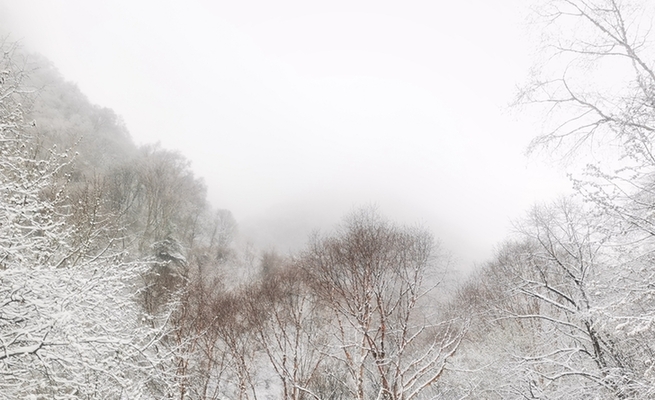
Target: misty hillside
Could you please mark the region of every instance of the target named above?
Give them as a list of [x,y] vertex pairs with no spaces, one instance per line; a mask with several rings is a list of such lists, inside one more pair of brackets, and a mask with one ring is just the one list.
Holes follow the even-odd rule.
[[[5,39],[0,60],[0,399],[395,399],[649,399],[655,397],[655,156],[655,61],[651,32],[640,29],[653,21],[647,5],[626,6],[612,1],[587,2],[550,0],[543,24],[544,50],[531,78],[521,89],[517,106],[542,114],[543,132],[535,134],[529,152],[541,151],[568,162],[575,195],[535,206],[520,219],[492,256],[465,279],[452,279],[461,268],[433,233],[421,226],[397,224],[369,205],[350,212],[331,230],[307,235],[304,248],[287,254],[272,248],[260,249],[239,235],[239,223],[229,210],[214,208],[207,200],[207,188],[183,154],[156,144],[136,145],[123,121],[112,109],[93,105],[75,84],[66,81],[51,62]],[[295,238],[306,225],[296,220],[276,222],[279,231],[265,230],[254,234]]]

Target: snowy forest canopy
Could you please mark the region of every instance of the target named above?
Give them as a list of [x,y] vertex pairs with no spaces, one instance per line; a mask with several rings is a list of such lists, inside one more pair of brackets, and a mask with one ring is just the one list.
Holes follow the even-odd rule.
[[332,233],[310,237],[304,250],[289,256],[237,244],[237,224],[228,210],[214,210],[207,204],[204,185],[181,154],[152,145],[135,147],[120,119],[111,110],[91,105],[75,86],[64,81],[46,59],[24,53],[17,44],[4,41],[0,63],[0,398],[221,399],[616,399],[645,399],[655,397],[654,347],[655,339],[654,201],[655,69],[650,28],[654,14],[651,6],[613,1],[552,0],[540,10],[544,49],[531,81],[523,87],[517,103],[542,112],[545,128],[530,147],[582,162],[585,167],[570,172],[577,195],[534,208],[516,226],[516,231],[498,249],[496,256],[453,289],[448,260],[428,231],[392,223],[368,207],[351,213]]

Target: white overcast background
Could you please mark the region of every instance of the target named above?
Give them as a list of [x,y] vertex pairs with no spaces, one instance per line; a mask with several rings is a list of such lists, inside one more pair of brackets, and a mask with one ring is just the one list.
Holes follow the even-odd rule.
[[402,223],[420,223],[429,228],[465,269],[488,258],[511,230],[511,221],[521,217],[533,203],[552,199],[569,187],[560,172],[524,155],[529,140],[539,132],[539,123],[508,109],[519,85],[526,80],[536,43],[528,39],[525,19],[528,2],[520,0],[402,1],[278,1],[0,0],[0,29],[53,61],[66,79],[75,82],[93,103],[114,109],[124,119],[136,144],[160,142],[164,148],[177,149],[192,161],[192,169],[205,180],[212,205],[232,211],[244,234],[261,247],[275,246],[282,252],[299,248],[313,229],[328,230],[356,206],[376,204],[385,216]]

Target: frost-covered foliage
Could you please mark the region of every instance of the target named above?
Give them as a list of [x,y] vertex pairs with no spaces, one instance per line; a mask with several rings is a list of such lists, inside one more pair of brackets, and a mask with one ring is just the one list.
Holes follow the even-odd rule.
[[142,268],[114,261],[100,262],[95,261],[70,267],[58,268],[46,264],[27,267],[13,264],[0,272],[1,287],[0,292],[2,320],[0,327],[2,343],[0,395],[8,399],[33,397],[41,398],[147,398],[150,383],[160,387],[167,382],[160,381],[165,362],[156,351],[162,332],[143,323],[144,316],[136,302],[134,285]]
[[[639,258],[626,258],[625,237],[608,236],[605,225],[609,220],[598,220],[594,213],[567,199],[547,207],[536,207],[522,223],[514,241],[504,245],[497,254],[461,291],[456,301],[461,309],[476,316],[467,341],[454,362],[462,372],[449,374],[446,381],[452,385],[468,382],[459,388],[459,393],[467,398],[528,399],[546,398],[551,399],[585,398],[602,399],[648,399],[655,395],[655,383],[652,372],[653,336],[652,322],[655,312],[653,307],[652,282],[646,274],[653,267]],[[629,253],[640,255],[641,251],[629,246]]]
[[[42,152],[33,124],[24,122],[24,99],[33,94],[23,86],[25,76],[11,45],[4,45],[0,65],[0,397],[9,399],[26,398],[144,398],[168,390],[165,375],[167,359],[159,352],[163,331],[157,317],[144,314],[138,301],[140,277],[149,266],[143,263],[125,261],[125,255],[114,239],[93,233],[102,229],[94,218],[76,221],[67,185],[70,179],[65,172],[70,162],[69,155],[54,148]],[[102,243],[93,243],[102,236]]]
[[461,372],[449,374],[446,378],[463,398],[532,399],[649,399],[655,396],[653,365],[655,331],[654,236],[655,118],[655,56],[651,26],[655,10],[650,2],[602,0],[546,0],[539,13],[545,40],[544,63],[535,70],[534,81],[526,87],[521,100],[532,106],[543,107],[546,131],[534,140],[533,149],[554,149],[573,161],[584,161],[582,171],[571,171],[577,198],[560,201],[546,207],[536,207],[517,226],[516,236],[463,288],[458,300],[466,311],[478,316],[467,342],[456,361]]
[[243,392],[244,372],[251,369],[239,351],[254,350],[249,336],[235,336],[244,330],[238,325],[222,324],[217,332],[207,330],[221,311],[225,322],[233,320],[230,308],[196,308],[221,294],[218,285],[203,293],[196,284],[206,288],[231,268],[234,286],[238,285],[245,265],[253,268],[254,252],[251,248],[245,258],[231,247],[237,225],[228,210],[213,211],[206,205],[204,184],[192,174],[189,161],[178,153],[157,146],[134,147],[124,126],[112,111],[92,105],[76,86],[64,81],[49,63],[38,56],[26,56],[12,44],[3,44],[0,84],[0,398],[173,398],[223,396]]
[[43,159],[35,157],[37,143],[29,134],[30,126],[24,122],[22,102],[28,94],[22,86],[24,75],[12,59],[12,52],[9,48],[2,56],[0,69],[0,200],[2,205],[0,209],[0,264],[19,262],[29,264],[55,261],[57,255],[66,254],[66,245],[62,238],[61,231],[66,229],[61,215],[57,214],[56,205],[61,202],[61,190],[55,184],[57,174],[65,164],[66,154],[58,154],[53,150]]

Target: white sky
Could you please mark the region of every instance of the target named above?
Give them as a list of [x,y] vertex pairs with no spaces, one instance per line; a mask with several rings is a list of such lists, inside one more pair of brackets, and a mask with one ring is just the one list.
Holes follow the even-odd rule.
[[136,143],[161,142],[165,148],[178,149],[192,161],[194,170],[206,180],[212,205],[232,211],[246,233],[260,246],[277,245],[283,252],[302,243],[313,228],[328,229],[354,207],[375,203],[386,216],[404,223],[423,222],[463,264],[486,261],[494,245],[505,238],[515,220],[535,201],[551,199],[568,186],[565,180],[536,161],[524,157],[525,146],[538,131],[538,123],[516,117],[507,110],[517,87],[527,76],[531,58],[524,21],[527,0],[314,1],[276,1],[0,0],[0,24],[24,44],[51,59],[67,79],[76,82],[93,103],[112,108],[124,118]]

